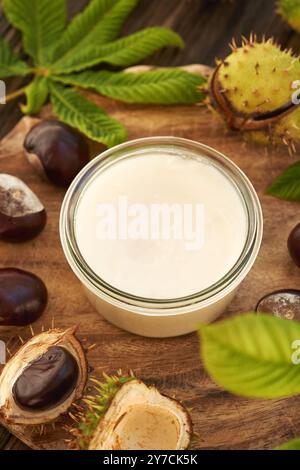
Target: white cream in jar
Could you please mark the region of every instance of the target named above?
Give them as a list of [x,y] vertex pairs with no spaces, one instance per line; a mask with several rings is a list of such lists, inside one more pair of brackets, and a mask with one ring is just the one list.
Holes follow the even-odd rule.
[[[247,222],[245,206],[233,182],[211,161],[204,156],[196,158],[189,158],[183,155],[172,155],[162,150],[128,158],[108,167],[89,183],[80,196],[75,217],[75,234],[80,252],[91,269],[106,282],[121,291],[137,296],[156,299],[169,299],[189,296],[209,287],[223,277],[237,261],[244,247],[247,234]],[[162,232],[158,232],[157,239],[153,239],[151,230],[144,231],[143,227],[136,234],[136,239],[131,239],[128,229],[122,233],[118,228],[110,238],[103,236],[97,239],[97,228],[101,222],[99,216],[99,205],[110,205],[115,211],[113,215],[119,224],[129,225],[135,221],[142,223],[132,205],[142,204],[148,209],[149,219],[144,222],[151,224],[150,212],[154,204],[169,208],[173,224],[176,216],[170,209],[175,204],[179,211],[184,204],[189,205],[194,218],[192,227],[193,235],[189,243],[182,230],[182,235],[176,239],[171,230],[167,239],[162,239]],[[204,209],[197,222],[197,207]],[[200,246],[197,242],[202,236],[203,240]],[[127,213],[127,221],[123,219]],[[163,222],[161,217],[161,230]]]
[[[121,328],[140,335],[156,337],[178,336],[196,330],[199,323],[212,321],[222,314],[234,296],[238,287],[251,268],[258,254],[262,237],[263,221],[259,200],[250,181],[232,161],[213,149],[199,143],[175,137],[153,137],[128,142],[106,151],[91,161],[74,180],[65,197],[61,210],[60,231],[63,249],[70,266],[83,285],[85,292],[95,309],[106,319]],[[176,208],[169,218],[169,231],[158,230],[156,223],[153,230],[153,209],[158,207]],[[190,214],[190,225],[184,223],[184,230],[180,230],[186,214]],[[178,218],[178,209],[190,208]]]

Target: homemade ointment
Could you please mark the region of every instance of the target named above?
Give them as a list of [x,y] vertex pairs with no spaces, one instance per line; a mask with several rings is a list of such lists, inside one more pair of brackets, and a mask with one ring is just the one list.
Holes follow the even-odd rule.
[[[156,299],[172,299],[194,294],[212,285],[224,276],[236,262],[242,252],[247,234],[247,223],[245,207],[242,200],[233,184],[220,170],[204,157],[189,158],[184,155],[170,155],[162,150],[128,158],[115,165],[110,166],[87,186],[80,197],[75,217],[75,235],[80,252],[91,269],[107,283],[124,292],[138,296]],[[194,218],[189,244],[183,233],[177,240],[171,232],[163,239],[158,229],[157,239],[153,239],[152,233],[149,229],[143,234],[143,227],[136,227],[141,231],[135,235],[135,239],[129,238],[128,225],[135,220],[140,226],[138,210],[142,203],[149,212],[149,220],[144,220],[147,225],[151,224],[150,211],[154,204],[161,207],[161,225],[163,214],[163,205],[169,213],[173,223],[176,216],[176,207],[181,221],[180,205],[188,204]],[[119,227],[117,233],[112,234],[113,238],[97,237],[97,227],[100,218],[96,215],[101,204],[111,204],[114,227],[116,221],[127,225],[127,229],[122,238],[118,237]],[[124,205],[123,215],[119,213],[122,209],[118,204],[123,201]],[[197,224],[197,204],[200,212]],[[134,204],[139,204],[134,214]]]
[[238,286],[253,264],[259,249],[262,233],[262,215],[258,199],[250,182],[240,170],[228,159],[214,150],[195,142],[169,137],[157,137],[128,142],[105,152],[85,167],[72,184],[66,196],[61,212],[61,237],[64,250],[70,265],[83,284],[90,301],[105,318],[120,327],[138,334],[158,337],[179,335],[195,330],[198,323],[212,321],[222,313],[232,298]]

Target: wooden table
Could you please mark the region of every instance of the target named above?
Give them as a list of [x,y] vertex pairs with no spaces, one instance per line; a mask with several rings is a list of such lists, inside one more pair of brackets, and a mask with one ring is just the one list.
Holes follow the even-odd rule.
[[[242,34],[248,36],[252,30],[259,35],[275,36],[279,43],[286,47],[292,47],[295,52],[300,52],[300,35],[298,36],[289,29],[275,13],[275,1],[269,0],[254,0],[247,2],[236,0],[150,0],[141,0],[138,7],[127,22],[124,32],[129,33],[144,27],[154,25],[162,25],[172,27],[181,34],[186,43],[186,48],[180,52],[173,50],[165,50],[155,55],[148,63],[170,65],[197,63],[213,65],[215,57],[224,57],[228,52],[228,43],[234,35],[238,39]],[[4,136],[17,122],[21,115],[16,101],[1,107],[0,114],[0,137]],[[12,436],[4,429],[0,427],[0,449],[26,449],[25,445]],[[10,28],[4,18],[0,15],[0,34],[10,39],[12,43],[19,47],[20,41],[19,34]],[[80,10],[87,0],[68,0],[71,15]],[[22,85],[21,79],[13,79],[8,84],[9,92]]]

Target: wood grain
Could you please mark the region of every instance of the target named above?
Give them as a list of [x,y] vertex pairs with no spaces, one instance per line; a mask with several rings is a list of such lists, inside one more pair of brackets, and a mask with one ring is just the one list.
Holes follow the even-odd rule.
[[[201,366],[197,334],[172,339],[147,339],[125,333],[101,319],[92,309],[82,293],[79,284],[64,260],[58,237],[58,218],[63,192],[39,180],[25,160],[20,149],[0,152],[0,172],[9,172],[24,179],[37,193],[47,208],[49,218],[47,226],[41,236],[32,242],[17,246],[0,243],[1,266],[16,266],[34,271],[44,279],[50,291],[50,302],[44,318],[34,328],[39,331],[42,322],[49,327],[53,315],[57,326],[67,327],[75,322],[79,324],[81,338],[87,337],[91,343],[97,343],[97,347],[89,355],[89,360],[96,373],[113,372],[120,367],[132,367],[141,378],[156,385],[164,392],[181,399],[190,407],[198,436],[194,444],[195,448],[232,449],[270,448],[300,434],[299,398],[271,401],[247,400],[233,396],[223,391],[209,379]],[[264,189],[292,160],[283,149],[273,149],[267,154],[263,148],[244,144],[238,136],[226,133],[221,123],[204,108],[194,107],[175,107],[169,108],[128,106],[101,99],[100,103],[129,127],[129,138],[156,135],[171,134],[197,140],[212,146],[228,155],[248,174],[258,191],[263,205],[265,224],[264,240],[258,260],[224,317],[252,309],[260,296],[274,289],[288,287],[299,287],[299,271],[294,267],[287,254],[286,241],[289,231],[299,220],[299,205],[279,201],[263,195]],[[248,35],[252,31],[259,34],[274,35],[281,44],[300,52],[299,36],[293,33],[275,13],[274,1],[258,0],[247,2],[223,0],[142,0],[126,24],[124,34],[152,25],[166,25],[174,28],[185,38],[186,46],[185,51],[165,50],[151,58],[152,64],[175,65],[199,62],[213,65],[215,57],[224,57],[229,51],[227,44],[233,36]],[[13,429],[14,433],[33,448],[61,448],[63,433],[58,425],[56,432],[41,438],[32,430]],[[18,103],[12,102],[0,109],[0,136],[5,136],[21,117]],[[20,50],[20,35],[9,27],[4,17],[0,15],[0,34],[6,37]],[[26,447],[0,427],[0,448],[18,449]],[[70,16],[81,9],[88,0],[73,0],[69,2]],[[9,91],[22,85],[22,80],[18,78],[8,82]],[[9,339],[14,332],[1,333],[0,338]],[[25,337],[30,331],[22,331]]]
[[[8,148],[9,139],[0,150],[1,171],[15,174],[23,179],[39,196],[47,208],[49,220],[46,229],[35,241],[19,245],[0,244],[1,266],[15,266],[35,272],[46,282],[50,295],[49,305],[42,319],[34,325],[35,331],[39,331],[42,324],[49,327],[53,316],[58,327],[69,327],[75,323],[79,325],[79,337],[88,339],[88,343],[96,343],[96,348],[89,353],[89,361],[94,370],[94,374],[100,375],[102,371],[113,373],[119,368],[132,368],[140,378],[159,387],[161,391],[182,400],[191,409],[197,437],[193,445],[197,448],[229,449],[270,448],[300,433],[300,397],[285,400],[263,401],[238,398],[223,391],[212,382],[203,369],[199,355],[199,341],[196,334],[171,339],[149,339],[129,334],[109,324],[98,315],[88,303],[77,280],[69,268],[64,258],[58,237],[58,219],[63,192],[40,180],[32,171],[23,154],[20,146],[24,129],[20,128],[19,139],[13,138],[14,156]],[[280,201],[264,195],[264,189],[283,168],[292,160],[285,149],[270,150],[268,155],[264,148],[243,143],[239,136],[225,132],[223,125],[211,112],[202,106],[153,107],[129,106],[98,97],[88,92],[89,97],[107,109],[111,115],[124,123],[129,128],[129,139],[154,135],[174,135],[196,140],[209,145],[226,154],[245,171],[252,181],[259,194],[263,207],[265,222],[265,232],[262,248],[254,268],[241,287],[237,296],[224,316],[253,309],[259,297],[271,290],[284,287],[299,288],[299,271],[294,267],[287,254],[286,241],[289,231],[299,220],[298,205]],[[67,436],[62,429],[63,419],[54,432],[50,428],[46,436],[39,436],[36,429],[16,427],[10,428],[22,441],[34,448],[64,448],[63,438]],[[96,144],[93,148],[94,156],[101,149]],[[0,337],[8,340],[11,334],[5,333]],[[29,336],[29,330],[22,333]]]

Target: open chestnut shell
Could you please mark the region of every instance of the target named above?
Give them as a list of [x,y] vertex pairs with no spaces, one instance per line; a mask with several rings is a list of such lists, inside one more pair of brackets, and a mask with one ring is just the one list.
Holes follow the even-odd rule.
[[0,271],[0,326],[22,326],[30,324],[37,320],[42,314],[46,307],[48,298],[47,288],[43,282],[38,276],[26,271],[14,268],[2,268]]
[[25,183],[18,178],[14,176],[6,174],[0,174],[0,238],[5,241],[17,243],[28,240],[38,235],[44,229],[46,222],[46,212],[44,207],[37,197]]
[[80,414],[76,418],[76,426],[69,429],[70,434],[76,439],[69,441],[70,449],[98,450],[183,450],[188,448],[193,434],[193,424],[189,413],[182,403],[173,398],[161,394],[156,387],[147,385],[135,377],[132,372],[129,376],[123,376],[120,369],[115,377],[104,374],[104,383],[94,378],[92,381],[95,385],[96,394],[87,396],[84,401],[88,406],[87,410],[82,409]]
[[33,127],[26,136],[24,143],[25,154],[28,160],[34,167],[40,175],[44,176],[57,186],[68,187],[78,173],[89,161],[89,150],[88,145],[84,137],[71,127],[56,120],[44,120]]
[[35,336],[21,347],[5,366],[0,377],[0,415],[7,423],[29,425],[43,424],[53,421],[68,410],[72,403],[81,397],[86,383],[88,370],[85,355],[81,345],[75,335],[75,328],[71,328],[64,331],[59,329],[53,329]]
[[20,407],[27,410],[43,410],[63,403],[73,391],[76,385],[78,378],[79,370],[77,362],[72,354],[64,348],[59,346],[51,346],[44,354],[31,363],[22,373],[18,378],[13,387],[13,396]]
[[174,399],[161,394],[155,387],[149,387],[139,380],[134,380],[123,385],[115,395],[105,415],[96,428],[89,445],[89,450],[186,450],[190,444],[192,433],[192,422],[189,413],[181,403]]

